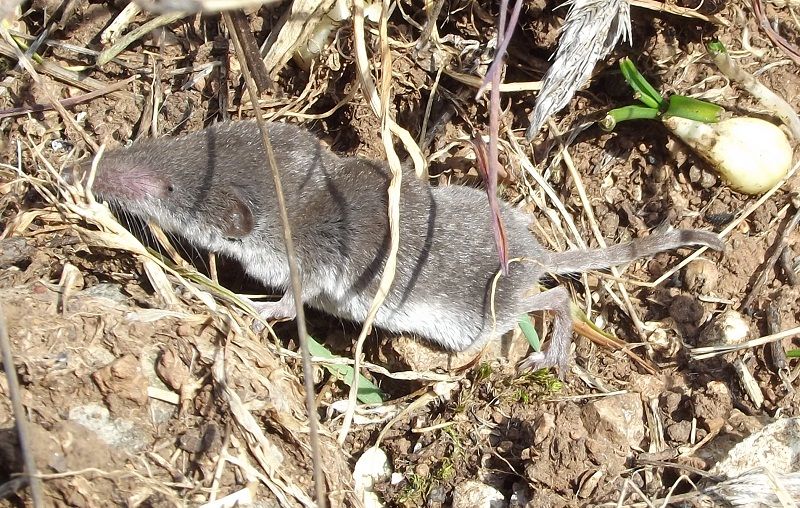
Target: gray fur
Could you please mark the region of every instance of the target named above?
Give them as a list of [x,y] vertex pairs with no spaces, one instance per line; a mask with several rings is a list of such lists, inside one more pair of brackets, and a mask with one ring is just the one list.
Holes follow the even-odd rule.
[[[510,257],[525,257],[525,261],[511,264],[509,276],[499,278],[495,295],[496,324],[490,313],[490,288],[499,266],[491,228],[489,203],[483,191],[460,186],[431,187],[405,172],[401,193],[400,247],[394,284],[374,324],[394,332],[413,332],[451,350],[462,350],[513,329],[520,314],[544,309],[556,312],[556,322],[548,352],[529,357],[525,367],[557,367],[563,376],[567,363],[571,333],[568,293],[562,287],[536,294],[537,283],[545,272],[562,273],[604,268],[684,245],[699,244],[723,248],[715,234],[698,231],[676,231],[601,250],[555,253],[545,250],[528,231],[528,216],[502,203]],[[266,317],[294,317],[281,227],[272,178],[266,164],[259,129],[253,121],[224,123],[178,138],[147,141],[107,154],[100,163],[94,186],[95,194],[192,241],[197,246],[225,254],[239,261],[249,275],[264,284],[287,292],[282,301],[260,306]],[[303,283],[303,302],[346,320],[363,321],[376,290],[388,250],[387,190],[390,174],[385,163],[356,158],[341,158],[327,149],[310,133],[291,124],[273,123],[268,127],[281,175]]]

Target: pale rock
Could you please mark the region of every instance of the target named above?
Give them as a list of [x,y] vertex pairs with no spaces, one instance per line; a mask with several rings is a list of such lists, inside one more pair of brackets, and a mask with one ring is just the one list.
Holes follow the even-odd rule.
[[595,439],[605,441],[629,448],[638,448],[644,438],[645,433],[643,408],[640,396],[636,393],[628,393],[599,399],[587,405],[582,412],[583,421],[586,428],[591,430],[591,434]]
[[468,480],[455,487],[453,494],[452,508],[505,508],[507,505],[504,496],[495,488],[475,480]]

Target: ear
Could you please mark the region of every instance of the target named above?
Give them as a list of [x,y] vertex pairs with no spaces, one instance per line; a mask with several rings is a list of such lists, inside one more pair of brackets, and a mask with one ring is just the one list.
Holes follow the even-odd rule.
[[254,226],[254,220],[252,211],[249,205],[240,198],[237,193],[233,192],[228,197],[225,208],[222,212],[222,233],[225,237],[238,239],[242,238],[251,232]]

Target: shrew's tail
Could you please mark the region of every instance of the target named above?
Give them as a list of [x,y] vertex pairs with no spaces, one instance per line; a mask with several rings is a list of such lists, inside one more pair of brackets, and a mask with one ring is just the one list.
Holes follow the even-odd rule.
[[662,234],[655,234],[626,243],[611,246],[607,248],[588,250],[574,250],[551,254],[549,271],[554,274],[577,273],[584,272],[588,270],[601,269],[630,262],[637,259],[651,256],[664,251],[691,245],[702,245],[719,251],[724,250],[724,244],[715,233],[698,230],[673,230]]

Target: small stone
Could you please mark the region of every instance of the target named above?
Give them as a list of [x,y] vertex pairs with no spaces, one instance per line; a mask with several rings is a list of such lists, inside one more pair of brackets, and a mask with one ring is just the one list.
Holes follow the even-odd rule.
[[189,370],[176,351],[169,347],[160,355],[156,364],[156,371],[160,379],[176,392],[179,392],[190,376]]
[[663,379],[655,376],[650,375],[633,373],[631,377],[631,382],[630,384],[634,391],[638,392],[643,402],[647,402],[651,399],[658,398],[665,391],[665,383]]
[[683,395],[673,391],[665,393],[662,397],[662,403],[664,407],[665,414],[671,415],[680,407],[683,399]]
[[143,407],[148,402],[147,390],[148,384],[140,368],[138,359],[132,355],[125,355],[106,366],[94,372],[91,376],[110,405],[115,397],[131,401]]
[[746,340],[750,333],[749,325],[742,315],[738,312],[733,310],[728,310],[717,316],[709,325],[707,325],[703,330],[698,338],[698,346],[734,345],[739,344]]
[[444,504],[446,500],[446,491],[444,487],[440,485],[437,485],[430,490],[427,497],[427,501],[429,506],[440,506]]
[[691,423],[687,421],[679,421],[681,422],[676,422],[668,426],[666,430],[671,441],[678,443],[688,443],[691,431]]
[[474,480],[468,480],[456,486],[453,493],[452,508],[504,508],[506,504],[503,494],[493,487]]
[[727,419],[733,408],[733,397],[727,385],[718,381],[711,381],[706,386],[704,390],[696,391],[692,396],[692,405],[695,417],[710,428],[710,422],[720,419]]
[[178,439],[178,445],[181,449],[190,453],[201,453],[217,447],[221,444],[221,435],[216,424],[212,423],[208,423],[198,428],[190,430],[180,435]]
[[551,433],[555,426],[555,416],[550,413],[544,413],[537,419],[534,431],[534,444],[537,445],[541,444]]
[[515,482],[512,486],[512,494],[509,503],[509,508],[522,508],[528,506],[531,499],[531,495],[530,490],[525,482]]
[[585,429],[591,429],[591,435],[596,439],[601,439],[630,448],[638,448],[644,438],[645,433],[644,424],[644,417],[641,399],[635,392],[602,398],[589,404],[581,411]]
[[600,480],[604,475],[601,470],[587,470],[579,480],[579,488],[577,496],[582,499],[587,499],[595,492]]
[[707,259],[699,258],[689,263],[685,269],[683,278],[685,287],[689,292],[707,294],[715,290],[719,279],[719,271],[715,263]]

